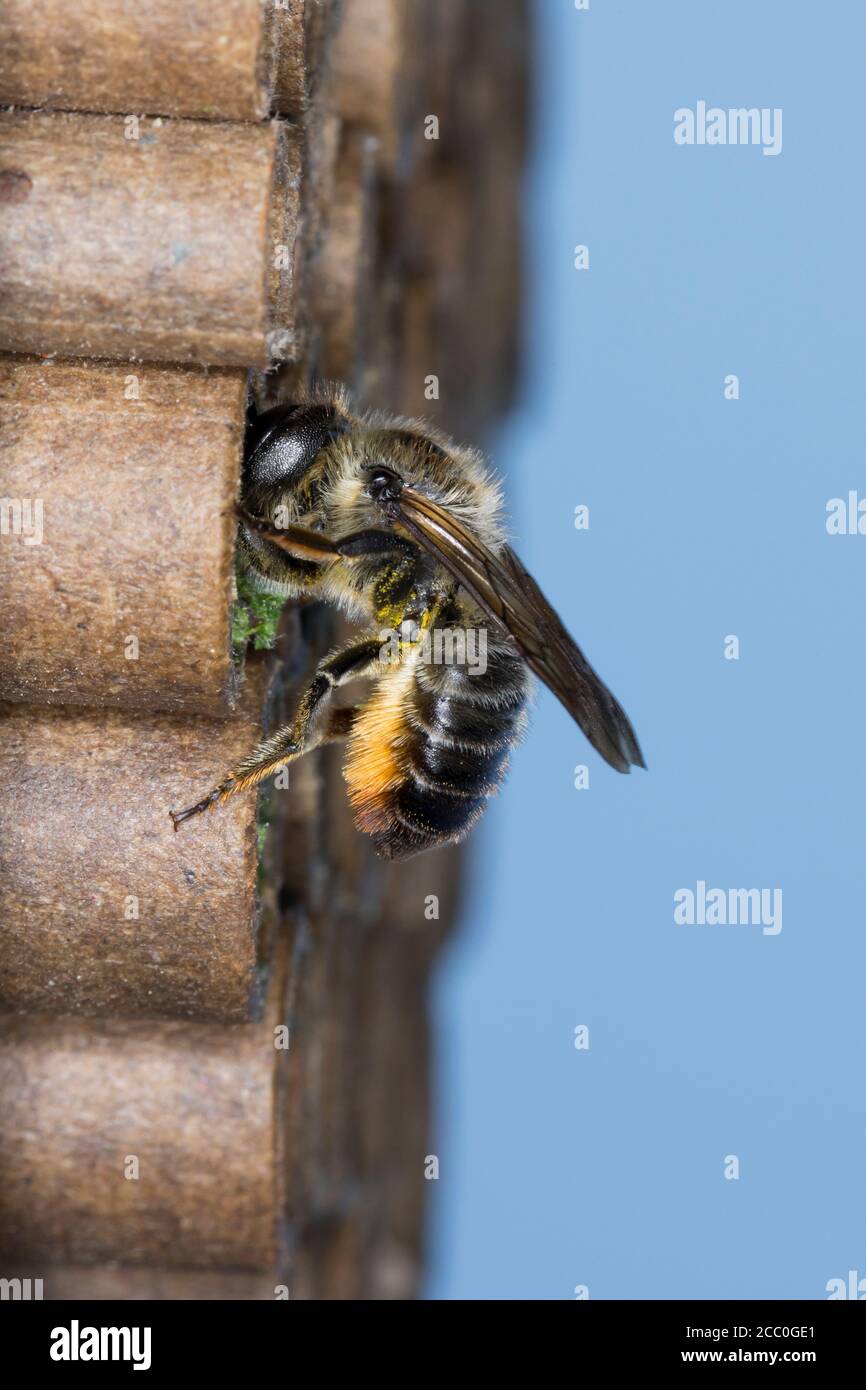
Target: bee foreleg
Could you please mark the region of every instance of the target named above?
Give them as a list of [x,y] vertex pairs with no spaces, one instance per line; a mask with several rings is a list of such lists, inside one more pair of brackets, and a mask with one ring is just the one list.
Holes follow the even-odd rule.
[[268,521],[254,516],[238,505],[233,510],[238,517],[248,529],[268,540],[296,559],[322,561],[337,558],[338,550],[334,543],[322,534],[300,526],[290,525],[279,527]]
[[363,707],[359,704],[332,709],[329,713],[326,728],[320,742],[324,744],[338,741],[348,737]]
[[331,540],[323,534],[295,525],[279,526],[253,515],[240,506],[235,506],[233,510],[247,528],[277,546],[296,559],[320,561],[358,558],[384,552],[399,552],[417,558],[417,547],[410,541],[392,531],[384,531],[373,528],[355,532],[336,541]]
[[418,548],[410,541],[392,531],[385,531],[374,529],[367,529],[350,534],[335,542],[335,547],[340,556],[345,559],[359,558],[385,552],[399,552],[417,560]]
[[331,653],[322,660],[302,697],[294,721],[260,744],[199,802],[179,813],[169,811],[175,830],[186,820],[224,802],[237,792],[252,787],[290,761],[322,743],[347,734],[355,713],[353,709],[330,711],[330,718],[325,717],[333,691],[348,680],[363,676],[382,660],[382,640],[377,636],[363,639],[349,647]]

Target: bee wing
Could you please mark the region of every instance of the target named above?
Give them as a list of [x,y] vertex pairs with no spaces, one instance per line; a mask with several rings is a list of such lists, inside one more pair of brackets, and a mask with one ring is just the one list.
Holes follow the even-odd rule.
[[495,556],[458,518],[413,488],[404,486],[397,497],[388,502],[388,514],[444,565],[513,642],[530,668],[554,693],[602,757],[619,772],[628,772],[631,765],[646,767],[636,736],[622,707],[594,671],[529,573],[509,546]]

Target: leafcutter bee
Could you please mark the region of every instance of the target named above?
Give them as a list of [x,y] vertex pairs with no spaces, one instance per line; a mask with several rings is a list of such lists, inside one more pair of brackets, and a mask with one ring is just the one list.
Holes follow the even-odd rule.
[[[313,596],[334,604],[367,627],[356,641],[325,656],[300,701],[294,720],[262,743],[195,805],[171,815],[175,826],[259,782],[288,762],[332,738],[348,740],[344,771],[357,826],[371,835],[381,856],[396,859],[464,838],[501,782],[511,749],[524,731],[531,671],[552,690],[602,757],[620,773],[645,764],[634,731],[620,704],[597,676],[504,537],[500,489],[480,455],[417,421],[353,412],[344,394],[336,390],[295,405],[269,410],[254,422],[244,476],[238,541],[240,562],[255,588],[285,596]],[[332,698],[338,686],[361,676],[373,681],[369,699],[355,707],[338,707]]]

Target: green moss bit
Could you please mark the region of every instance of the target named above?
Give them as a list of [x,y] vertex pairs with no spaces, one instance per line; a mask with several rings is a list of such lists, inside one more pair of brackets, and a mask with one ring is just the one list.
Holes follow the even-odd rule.
[[259,788],[257,804],[256,832],[257,866],[256,879],[258,896],[263,895],[265,880],[264,851],[272,816],[273,802],[273,785],[269,782]]
[[250,640],[255,650],[271,649],[275,643],[278,624],[285,601],[284,597],[260,592],[253,588],[246,576],[242,574],[237,579],[237,599],[233,607],[231,623],[231,637],[233,652],[237,660],[241,659]]

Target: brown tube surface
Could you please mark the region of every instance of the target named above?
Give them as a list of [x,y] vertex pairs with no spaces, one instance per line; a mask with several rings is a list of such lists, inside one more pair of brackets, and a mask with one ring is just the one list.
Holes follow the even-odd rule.
[[277,121],[261,126],[141,119],[137,129],[124,117],[10,112],[0,117],[0,347],[17,352],[265,366],[276,356],[289,356],[293,343],[294,260],[300,176],[300,141]]
[[376,217],[375,175],[378,144],[375,138],[350,129],[343,132],[336,166],[332,199],[322,230],[322,239],[314,270],[314,315],[319,334],[317,366],[321,376],[357,387],[361,363],[365,358],[365,335],[370,330],[377,291],[373,277],[375,253]]
[[230,652],[234,520],[228,513],[237,492],[245,417],[246,373],[238,370],[204,373],[200,369],[50,361],[0,356],[0,497],[7,503],[0,519],[0,699],[224,714],[233,700],[234,672]]
[[331,81],[332,99],[346,122],[376,135],[380,141],[379,156],[385,169],[392,173],[411,148],[417,131],[416,105],[421,95],[425,56],[416,40],[421,8],[411,0],[349,0],[334,41]]
[[164,1266],[82,1265],[50,1264],[41,1259],[37,1265],[16,1263],[16,1270],[25,1270],[25,1277],[42,1278],[44,1301],[82,1300],[87,1301],[273,1301],[277,1295],[274,1271],[258,1272],[236,1269],[216,1269],[172,1268]]
[[287,1054],[274,1046],[274,1015],[262,1024],[231,1028],[209,1025],[10,1018],[0,1020],[0,1236],[5,1264],[35,1259],[86,1264],[108,1259],[130,1264],[272,1270],[282,1264],[281,1088],[274,1083]]
[[234,1022],[256,1017],[256,795],[240,795],[218,810],[188,821],[175,834],[168,814],[197,802],[261,737],[262,672],[253,667],[237,715],[222,722],[59,708],[0,706],[0,895],[4,917],[0,945],[0,1002],[14,1010]]
[[280,0],[274,11],[276,35],[276,64],[274,106],[277,111],[291,116],[305,111],[311,99],[316,93],[329,69],[332,42],[341,22],[346,0]]
[[260,120],[270,109],[277,64],[274,17],[279,12],[286,26],[300,25],[302,38],[303,13],[290,15],[261,0],[151,0],[76,0],[73,5],[66,0],[5,0],[0,10],[0,102],[16,105],[102,112],[143,113],[235,120]]

